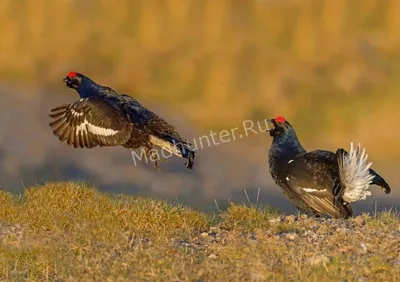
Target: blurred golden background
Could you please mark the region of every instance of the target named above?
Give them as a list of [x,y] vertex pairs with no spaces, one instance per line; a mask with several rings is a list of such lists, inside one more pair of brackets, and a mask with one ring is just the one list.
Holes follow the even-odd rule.
[[[118,0],[40,0],[30,1],[1,0],[0,5],[0,84],[13,88],[25,87],[25,96],[45,93],[49,97],[61,92],[68,93],[70,102],[77,97],[62,85],[61,79],[70,71],[77,71],[85,74],[100,84],[110,86],[119,92],[130,94],[145,104],[157,105],[175,117],[185,119],[186,125],[200,133],[238,126],[245,119],[259,120],[279,114],[285,116],[295,127],[301,140],[308,149],[347,147],[350,141],[358,141],[367,147],[373,160],[383,165],[394,164],[400,155],[400,136],[398,128],[400,113],[398,109],[400,80],[400,0],[230,0]],[[259,161],[266,164],[269,137],[257,137],[240,144],[243,148],[255,143],[263,154]],[[67,147],[57,143],[59,149]],[[266,165],[262,171],[268,174]],[[1,92],[4,97],[10,93]],[[398,166],[391,166],[393,172]]]

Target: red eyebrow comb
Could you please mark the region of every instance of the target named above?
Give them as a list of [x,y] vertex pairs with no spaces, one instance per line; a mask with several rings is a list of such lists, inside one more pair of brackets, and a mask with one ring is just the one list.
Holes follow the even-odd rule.
[[276,122],[281,123],[285,123],[286,121],[286,119],[282,116],[277,116],[275,119]]
[[75,72],[69,72],[67,76],[67,77],[72,78],[77,76],[77,73]]

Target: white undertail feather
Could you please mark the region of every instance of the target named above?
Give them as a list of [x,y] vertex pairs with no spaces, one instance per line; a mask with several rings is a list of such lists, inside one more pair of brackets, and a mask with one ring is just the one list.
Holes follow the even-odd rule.
[[167,151],[179,157],[182,157],[182,152],[172,143],[157,137],[152,135],[150,135],[150,142],[154,145]]
[[367,196],[371,195],[371,193],[368,189],[374,177],[374,176],[369,173],[369,169],[372,164],[371,162],[367,163],[368,156],[364,147],[361,152],[361,146],[359,143],[356,150],[351,142],[350,150],[347,156],[345,152],[342,159],[344,163],[339,163],[339,169],[340,177],[341,181],[344,186],[344,193],[342,197],[345,202],[349,203],[366,199]]

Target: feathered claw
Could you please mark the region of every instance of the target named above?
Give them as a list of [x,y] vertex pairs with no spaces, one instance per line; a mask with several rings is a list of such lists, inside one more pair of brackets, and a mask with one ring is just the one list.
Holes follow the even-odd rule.
[[159,158],[157,154],[153,149],[152,146],[147,146],[143,149],[145,150],[145,154],[148,160],[152,161],[153,162],[153,166],[156,171],[158,168],[158,164]]
[[192,169],[194,164],[195,154],[193,151],[190,151],[188,154],[186,164],[185,162],[185,166],[189,169]]

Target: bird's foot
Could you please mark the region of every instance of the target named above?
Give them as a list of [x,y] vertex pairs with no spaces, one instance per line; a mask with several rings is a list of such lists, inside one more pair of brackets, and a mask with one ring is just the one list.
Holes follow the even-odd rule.
[[162,172],[160,168],[159,163],[165,163],[167,162],[167,158],[165,158],[158,156],[158,158],[154,161],[153,165],[154,163],[154,169],[158,171],[158,172]]
[[145,153],[148,161],[149,159],[152,163],[153,161],[153,168],[158,171],[159,171],[159,169],[158,162],[160,161],[160,157],[158,153],[151,147],[146,147],[145,149]]
[[169,160],[167,158],[161,157],[157,160],[162,163],[165,163]]
[[156,171],[158,168],[158,161],[156,160],[154,161],[153,162],[153,166]]
[[314,211],[312,212],[314,217],[317,218],[321,218],[321,214],[317,212]]

